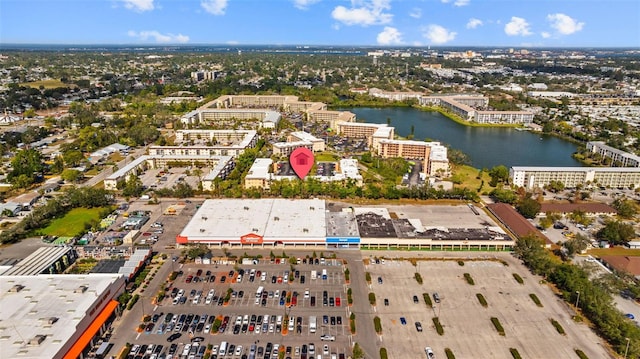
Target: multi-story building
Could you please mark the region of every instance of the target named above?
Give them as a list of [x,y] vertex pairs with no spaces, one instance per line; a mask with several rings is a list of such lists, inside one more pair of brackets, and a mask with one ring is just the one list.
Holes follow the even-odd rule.
[[312,149],[313,152],[321,152],[325,151],[325,142],[323,139],[317,138],[309,133],[302,131],[297,131],[289,134],[286,141],[291,142],[304,141],[312,143],[313,146]]
[[278,156],[289,156],[292,152],[298,148],[306,148],[312,151],[314,146],[312,142],[306,141],[296,141],[294,142],[277,142],[272,144],[273,155]]
[[640,186],[640,168],[636,167],[530,167],[523,167],[515,166],[510,169],[510,180],[513,185],[529,189],[546,186],[552,181],[562,182],[566,188],[574,188],[579,185],[584,186],[594,186],[618,188],[635,188]]
[[358,123],[356,122],[338,122],[336,128],[338,135],[348,138],[362,138],[367,139],[368,146],[372,147],[374,140],[374,136],[378,141],[384,138],[389,139],[393,139],[394,135],[394,128],[390,127],[385,124]]
[[600,141],[591,141],[587,143],[586,148],[589,151],[593,153],[599,153],[602,157],[608,158],[612,160],[612,165],[616,166],[627,167],[640,167],[640,156],[611,147]]
[[255,127],[272,129],[276,127],[281,118],[280,113],[275,111],[262,109],[228,109],[206,108],[202,108],[190,112],[181,117],[181,123],[187,124],[221,122],[229,120],[236,120],[247,121],[252,120],[257,122]]
[[532,123],[534,115],[532,112],[524,111],[496,111],[484,110],[488,105],[488,98],[483,96],[471,95],[451,95],[447,96],[423,96],[419,98],[421,105],[430,106],[439,106],[459,116],[468,121],[484,124],[495,123],[520,124],[528,124]]
[[428,142],[404,140],[385,140],[379,140],[378,146],[374,148],[378,155],[384,158],[388,158],[399,157],[409,159],[424,160],[423,172],[428,176],[447,176],[450,170],[447,155],[447,148],[438,142]]
[[307,110],[308,120],[311,122],[327,122],[331,128],[336,128],[338,122],[355,122],[356,116],[354,113],[346,111],[339,111],[317,110]]

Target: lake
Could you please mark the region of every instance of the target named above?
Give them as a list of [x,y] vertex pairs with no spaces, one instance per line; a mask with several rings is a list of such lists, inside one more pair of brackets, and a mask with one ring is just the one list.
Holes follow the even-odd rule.
[[392,108],[346,108],[341,110],[354,112],[358,121],[372,123],[387,124],[387,118],[391,118],[391,126],[395,127],[396,134],[405,137],[411,133],[411,126],[414,126],[414,140],[422,140],[437,141],[466,153],[470,159],[472,167],[481,168],[491,168],[497,165],[514,166],[584,166],[572,157],[578,146],[571,142],[555,137],[527,131],[520,131],[510,128],[473,127],[461,125],[436,112],[428,112],[410,108]]

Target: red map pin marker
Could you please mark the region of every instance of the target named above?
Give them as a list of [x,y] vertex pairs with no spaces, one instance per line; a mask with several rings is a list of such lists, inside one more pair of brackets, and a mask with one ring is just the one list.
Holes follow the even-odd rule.
[[301,147],[294,150],[291,154],[289,160],[290,160],[290,164],[294,171],[300,179],[304,179],[311,169],[314,163],[314,155],[312,151],[303,147]]

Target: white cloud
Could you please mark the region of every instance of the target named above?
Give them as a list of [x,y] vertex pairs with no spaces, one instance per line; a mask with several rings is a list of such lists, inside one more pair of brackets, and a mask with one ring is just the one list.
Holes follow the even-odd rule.
[[422,10],[419,8],[413,8],[409,14],[410,17],[418,19],[422,17]]
[[480,20],[475,18],[471,18],[466,25],[466,28],[469,29],[474,29],[478,27],[483,25],[483,22]]
[[[469,4],[470,0],[456,0],[454,1],[453,1],[453,5],[459,7],[465,6]],[[452,0],[441,0],[441,2],[446,4],[451,2]]]
[[387,24],[391,22],[393,15],[383,11],[390,10],[390,0],[352,0],[352,7],[348,8],[341,6],[335,7],[331,14],[332,18],[349,26],[352,25],[359,25],[363,26]]
[[510,22],[505,25],[504,29],[505,33],[509,36],[527,36],[533,34],[530,30],[530,24],[523,18],[512,16]]
[[397,45],[402,43],[402,33],[395,28],[386,26],[382,32],[377,35],[377,43],[380,45]]
[[576,20],[565,14],[559,13],[554,14],[549,14],[546,19],[551,23],[551,27],[556,30],[559,34],[564,35],[569,35],[579,31],[584,27],[585,23],[583,22],[577,22]]
[[541,36],[546,39],[546,38],[550,38],[551,36],[552,35],[548,32],[541,32]]
[[446,43],[450,41],[454,40],[457,34],[456,32],[452,32],[445,28],[439,25],[431,24],[424,30],[423,35],[426,38],[433,44],[437,45]]
[[201,3],[201,7],[207,12],[214,15],[224,15],[227,6],[228,0],[202,0]]
[[308,7],[322,0],[293,0],[294,6],[299,9],[304,10],[308,9]]
[[143,42],[147,42],[149,40],[153,40],[157,43],[187,43],[189,40],[189,36],[184,35],[180,34],[175,35],[170,33],[164,34],[154,30],[150,31],[142,31],[138,32],[132,30],[128,31],[128,36],[136,38]]
[[132,10],[138,11],[140,12],[153,10],[155,6],[154,5],[154,0],[122,0],[124,3],[125,8]]

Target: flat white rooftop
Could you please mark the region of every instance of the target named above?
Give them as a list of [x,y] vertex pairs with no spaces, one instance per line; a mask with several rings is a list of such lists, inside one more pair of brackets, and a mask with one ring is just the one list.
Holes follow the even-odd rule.
[[241,236],[253,233],[264,237],[264,241],[294,239],[324,239],[326,235],[325,210],[325,201],[318,199],[291,200],[285,199],[218,199],[220,200],[206,200],[181,233],[179,237],[186,237],[189,241],[208,240],[239,240]]
[[[65,275],[7,276],[0,277],[0,331],[0,358],[28,358],[38,359],[54,357],[72,337],[76,331],[83,331],[87,328],[78,327],[88,313],[102,297],[110,289],[108,300],[115,294],[114,284],[118,287],[125,284],[120,274]],[[37,335],[47,336],[39,345],[29,345],[29,341]],[[20,291],[11,291],[16,285],[23,286]],[[99,308],[104,307],[108,301],[104,299]],[[57,318],[54,323],[50,323],[50,318]],[[82,286],[86,286],[85,290],[78,290]],[[101,311],[95,310],[94,317]]]

